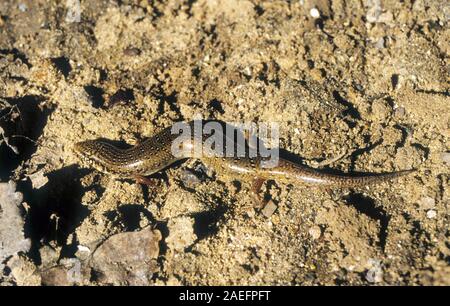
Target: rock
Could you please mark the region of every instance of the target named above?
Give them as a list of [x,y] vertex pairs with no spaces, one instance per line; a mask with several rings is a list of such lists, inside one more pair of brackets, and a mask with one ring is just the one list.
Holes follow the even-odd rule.
[[428,210],[427,213],[427,218],[432,219],[436,218],[437,214],[437,212],[436,211],[431,209],[432,210]]
[[37,286],[41,285],[41,276],[37,272],[37,268],[29,259],[24,256],[15,254],[12,258],[8,260],[7,265],[11,271],[11,274],[15,281],[17,285],[22,286]]
[[379,120],[385,120],[391,115],[392,111],[392,109],[390,105],[386,101],[382,99],[379,99],[374,101],[373,102],[371,107],[372,111],[373,117]]
[[18,6],[19,10],[22,12],[23,12],[27,11],[28,7],[26,4],[22,3],[21,2]]
[[194,219],[189,217],[180,217],[172,219],[168,222],[169,235],[166,239],[167,246],[171,249],[175,251],[183,251],[187,247],[193,244],[197,238],[196,234],[194,232]]
[[49,180],[48,179],[44,174],[45,173],[41,170],[28,176],[30,178],[32,185],[32,186],[34,189],[38,189],[42,187],[47,184]]
[[378,49],[383,49],[385,46],[385,41],[383,37],[382,37],[380,38],[379,38],[375,44],[375,47]]
[[383,281],[383,273],[380,261],[378,260],[370,259],[369,261],[369,265],[371,265],[371,269],[370,267],[367,272],[365,277],[368,282],[373,283],[378,283],[382,281]]
[[160,208],[161,217],[170,219],[175,218],[180,215],[186,215],[184,214],[199,212],[204,211],[205,207],[196,197],[194,193],[184,190],[177,188],[171,188],[167,196],[166,201],[164,206]]
[[87,246],[79,245],[77,246],[77,250],[75,254],[77,258],[79,258],[81,260],[87,260],[91,253],[91,251]]
[[393,15],[391,11],[388,11],[381,14],[380,15],[377,21],[381,23],[390,24],[392,23],[393,19]]
[[16,184],[11,181],[7,183],[0,183],[0,263],[9,257],[19,252],[26,252],[30,249],[31,243],[30,239],[26,239],[23,232],[24,224],[24,220],[19,206],[22,204],[23,197],[22,193],[16,191]]
[[48,267],[52,266],[56,264],[60,256],[60,248],[56,249],[48,245],[43,245],[39,250],[41,261],[41,267]]
[[272,201],[270,200],[265,206],[262,210],[262,214],[268,218],[270,218],[276,210],[277,208],[276,204]]
[[320,18],[321,14],[320,16],[320,13],[318,9],[314,7],[315,8],[311,8],[310,13],[311,17],[313,17],[315,19]]
[[181,181],[182,181],[184,186],[192,189],[196,187],[202,181],[190,170],[183,170],[180,176]]
[[74,258],[67,258],[60,261],[60,265],[55,266],[45,270],[41,272],[42,281],[42,285],[51,286],[68,286],[79,285],[83,284],[82,267],[81,263],[78,259]]
[[450,165],[450,152],[443,152],[442,154],[441,152],[441,156],[440,154],[442,160],[445,164]]
[[97,277],[97,281],[102,284],[125,285],[148,285],[154,273],[157,269],[157,264],[156,260],[159,254],[159,242],[162,237],[160,231],[147,228],[137,232],[126,232],[117,234],[110,237],[99,246],[93,255],[91,266],[94,270],[94,273]]
[[369,23],[373,23],[377,22],[382,10],[381,5],[381,1],[379,0],[368,0],[367,3],[368,9],[366,15],[366,19]]
[[400,106],[395,109],[394,114],[395,116],[400,118],[404,117],[406,113],[406,109],[404,107]]
[[424,196],[426,197],[422,197],[419,201],[419,204],[421,209],[427,210],[431,209],[435,207],[435,199],[428,196]]
[[308,232],[314,240],[319,239],[322,233],[321,228],[318,226],[314,226],[310,228]]

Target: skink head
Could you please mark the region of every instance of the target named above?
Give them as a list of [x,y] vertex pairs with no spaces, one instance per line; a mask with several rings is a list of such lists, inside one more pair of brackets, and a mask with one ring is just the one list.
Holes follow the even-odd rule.
[[105,166],[106,162],[104,154],[104,144],[96,140],[89,140],[85,141],[79,142],[74,145],[74,151],[79,158],[82,164],[92,167],[100,171],[105,172]]
[[86,140],[88,141],[79,142],[74,145],[74,150],[82,165],[90,167],[104,173],[117,174],[126,175],[128,170],[126,164],[130,158],[128,155],[123,156],[123,151],[108,143],[98,140]]
[[74,149],[75,153],[79,155],[87,158],[91,157],[97,153],[98,151],[98,144],[96,141],[92,140],[89,140],[85,141],[79,142],[74,145]]

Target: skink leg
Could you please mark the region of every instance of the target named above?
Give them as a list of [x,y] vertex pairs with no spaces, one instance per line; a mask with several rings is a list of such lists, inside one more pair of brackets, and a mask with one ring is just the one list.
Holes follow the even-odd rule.
[[137,183],[145,185],[152,187],[153,187],[157,185],[157,182],[153,179],[148,178],[144,176],[136,175],[133,178],[135,179]]
[[256,178],[255,178],[252,184],[251,190],[253,198],[254,198],[256,203],[261,207],[263,206],[264,202],[263,198],[259,195],[260,190],[265,180],[266,179],[258,177]]

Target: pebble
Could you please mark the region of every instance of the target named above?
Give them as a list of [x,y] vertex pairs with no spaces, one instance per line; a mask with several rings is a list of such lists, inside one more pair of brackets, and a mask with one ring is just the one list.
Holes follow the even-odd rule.
[[434,210],[431,209],[427,211],[427,216],[429,219],[433,219],[436,218],[437,214],[438,213]]
[[78,244],[76,254],[75,252],[76,257],[82,260],[84,260],[88,259],[91,253],[91,251],[88,247],[81,245],[79,245]]
[[378,49],[383,49],[385,46],[385,41],[383,37],[382,37],[376,42],[375,47]]
[[10,273],[15,280],[17,285],[22,286],[36,286],[41,285],[41,277],[37,272],[37,267],[29,259],[24,256],[18,255],[17,254],[7,261],[7,264],[11,272]]
[[392,23],[393,19],[393,13],[389,11],[388,11],[379,15],[377,22],[388,24]]
[[266,206],[262,209],[262,213],[265,217],[270,218],[276,210],[277,208],[276,204],[271,200],[265,205]]
[[379,0],[373,0],[368,2],[368,9],[366,15],[366,19],[369,23],[373,23],[377,22],[382,10],[381,5],[381,1]]
[[99,276],[97,281],[102,284],[123,285],[146,285],[152,278],[154,273],[157,269],[157,264],[156,260],[160,252],[159,243],[162,237],[161,233],[157,230],[153,230],[149,227],[136,232],[124,232],[111,236],[100,245],[92,255],[92,259],[90,265]]
[[249,77],[253,76],[252,75],[252,70],[251,68],[247,66],[243,71],[244,75],[248,76]]
[[397,117],[401,117],[405,116],[406,112],[405,108],[403,107],[399,107],[395,109],[394,114]]
[[320,13],[318,9],[316,8],[311,8],[310,13],[311,16],[316,19],[319,18],[320,18]]
[[177,251],[183,251],[187,247],[193,244],[197,238],[196,234],[194,232],[194,219],[189,217],[179,217],[171,219],[168,223],[169,234],[166,240],[167,246],[171,249]]
[[201,183],[201,181],[196,175],[196,174],[189,170],[185,170],[181,173],[180,178],[182,181],[184,186],[190,188],[196,188],[194,187]]
[[21,12],[25,12],[28,8],[26,4],[22,3],[21,2],[18,6],[18,7]]
[[49,180],[48,179],[44,174],[43,170],[39,171],[30,175],[29,176],[30,179],[32,184],[33,189],[39,189],[48,183]]
[[434,198],[428,197],[430,196],[424,196],[426,197],[422,197],[419,201],[420,207],[425,210],[427,210],[431,209],[435,207],[435,202]]
[[372,266],[367,272],[365,276],[366,280],[371,283],[378,283],[382,281],[383,279],[383,273],[380,261],[372,259],[370,259],[369,262]]
[[441,157],[442,161],[448,165],[450,165],[450,152],[443,152],[442,154],[441,152]]
[[316,225],[316,226],[311,227],[308,232],[314,240],[315,240],[321,237],[322,232],[320,227]]

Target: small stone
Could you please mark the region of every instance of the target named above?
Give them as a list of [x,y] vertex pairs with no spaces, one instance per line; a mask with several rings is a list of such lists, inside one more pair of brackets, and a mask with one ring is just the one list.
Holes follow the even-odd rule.
[[450,165],[450,152],[443,152],[442,154],[441,152],[441,157],[442,161],[448,165]]
[[197,238],[196,234],[194,232],[194,219],[189,217],[179,217],[171,219],[168,223],[169,234],[166,240],[167,246],[171,249],[177,251],[183,251],[187,247],[193,244]]
[[160,210],[161,216],[165,218],[171,219],[181,215],[185,215],[191,213],[200,212],[205,209],[204,205],[197,199],[194,193],[190,192],[177,188],[171,188],[167,196],[165,204]]
[[427,196],[420,198],[419,202],[421,209],[427,210],[431,209],[435,207],[435,199],[428,196]]
[[249,77],[253,76],[252,75],[252,70],[251,68],[247,66],[243,71],[243,74]]
[[61,264],[44,270],[41,274],[42,280],[42,285],[47,286],[66,286],[81,285],[83,281],[82,267],[81,263],[78,259],[74,258],[65,258],[60,261]]
[[39,250],[40,255],[41,259],[41,267],[47,267],[55,265],[55,264],[58,260],[60,255],[60,250],[54,248],[48,245],[43,245]]
[[317,8],[313,7],[315,8],[311,8],[310,13],[311,17],[316,18],[314,19],[320,18],[320,12]]
[[381,1],[379,0],[370,0],[372,1],[368,1],[368,9],[366,15],[366,20],[370,23],[374,23],[378,21],[380,15],[382,10],[381,5]]
[[319,239],[322,233],[321,228],[318,226],[314,226],[310,228],[308,232],[314,240]]
[[262,213],[265,217],[270,218],[276,210],[277,208],[276,204],[271,200],[265,205],[266,206],[262,209]]
[[28,8],[26,4],[22,3],[21,2],[18,6],[18,7],[21,12],[25,12]]
[[148,285],[154,274],[157,270],[157,264],[156,260],[159,254],[159,242],[162,237],[161,233],[157,230],[153,230],[150,228],[146,228],[136,232],[124,232],[111,236],[98,247],[93,254],[91,266],[98,276],[97,281],[102,284],[125,285]]
[[82,245],[78,245],[77,248],[77,250],[75,254],[77,258],[79,258],[81,260],[85,260],[90,256],[91,252],[91,250],[87,247]]
[[30,178],[32,185],[33,189],[39,189],[48,183],[49,180],[48,179],[44,174],[43,170],[36,172],[28,176]]
[[23,198],[23,194],[16,191],[16,184],[12,180],[7,183],[0,183],[0,263],[2,262],[7,258],[19,252],[27,252],[31,246],[31,241],[29,238],[25,238],[24,231],[25,220],[21,208]]
[[322,204],[322,206],[329,209],[334,207],[336,205],[335,201],[331,200],[325,200]]
[[41,276],[37,273],[37,269],[35,265],[27,258],[23,256],[20,256],[16,254],[12,258],[7,261],[7,265],[11,271],[11,274],[19,286],[37,286],[41,285]]
[[375,100],[372,104],[372,114],[378,119],[385,119],[389,117],[391,113],[392,109],[391,107],[385,100],[379,99],[380,100]]
[[322,70],[315,68],[310,71],[310,73],[311,77],[316,81],[322,81],[324,77],[324,74]]
[[378,49],[383,49],[385,46],[385,41],[383,37],[382,37],[376,42],[375,47]]
[[366,280],[371,283],[378,283],[382,281],[383,279],[383,273],[380,261],[372,259],[371,260],[370,258],[369,263],[371,266],[370,270],[369,268],[365,276]]
[[201,183],[201,181],[196,175],[196,174],[189,170],[185,170],[181,173],[180,177],[185,187],[193,189],[194,188],[199,184]]
[[429,219],[433,219],[436,218],[437,214],[437,212],[436,211],[431,209],[432,210],[428,210],[427,212],[427,216]]
[[383,23],[388,24],[392,23],[393,19],[393,15],[391,11],[387,11],[387,12],[380,14],[380,15],[377,21]]
[[403,107],[399,107],[395,109],[394,114],[395,116],[400,118],[405,116],[406,112],[405,108]]

